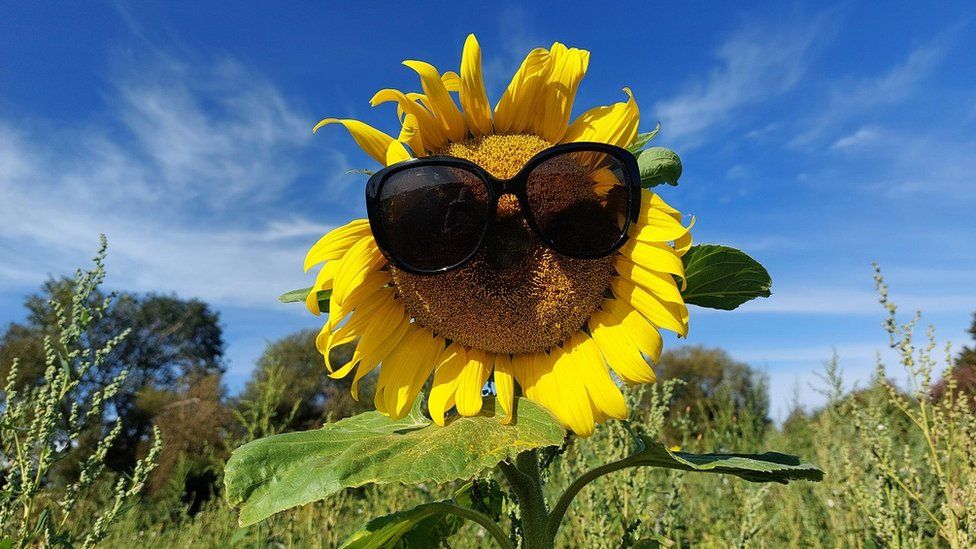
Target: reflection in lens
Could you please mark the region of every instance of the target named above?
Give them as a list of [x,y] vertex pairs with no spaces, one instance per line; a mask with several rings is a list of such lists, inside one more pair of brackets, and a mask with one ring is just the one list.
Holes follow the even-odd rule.
[[380,191],[380,215],[386,240],[387,251],[401,264],[419,271],[435,271],[452,266],[464,260],[474,251],[484,231],[488,218],[488,192],[485,183],[476,175],[464,169],[444,166],[421,166],[398,171],[385,180]]
[[626,229],[631,196],[626,180],[626,171],[622,163],[613,156],[603,153],[588,151],[562,154],[551,158],[539,165],[530,173],[527,184],[527,195],[531,214],[542,233],[560,253],[575,257],[596,256],[610,252],[621,239]]

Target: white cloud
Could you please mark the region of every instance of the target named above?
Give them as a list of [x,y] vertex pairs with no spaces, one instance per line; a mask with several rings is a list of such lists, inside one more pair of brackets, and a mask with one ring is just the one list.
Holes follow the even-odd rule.
[[[878,294],[873,291],[852,289],[840,287],[796,287],[780,288],[773,286],[774,297],[767,299],[759,299],[748,302],[736,311],[742,313],[772,313],[846,315],[880,315],[884,312],[878,301]],[[898,293],[897,302],[901,310],[920,310],[927,313],[968,312],[976,300],[976,294],[908,294]]]
[[855,132],[838,139],[829,147],[834,150],[841,150],[857,148],[876,142],[880,139],[881,133],[878,129],[865,126],[860,128]]
[[791,90],[804,74],[815,38],[822,38],[825,17],[821,16],[802,28],[751,28],[732,37],[721,46],[717,53],[719,64],[704,80],[692,83],[677,96],[657,102],[651,111],[660,119],[669,140],[679,141],[685,150],[707,140],[707,133],[712,133],[729,121],[745,107],[758,103]]
[[902,62],[879,75],[846,81],[835,82],[830,85],[826,104],[816,108],[815,113],[801,121],[801,131],[789,143],[796,148],[809,145],[820,139],[832,129],[842,127],[847,121],[864,117],[866,113],[901,103],[918,92],[921,84],[936,70],[944,58],[955,30],[951,30],[909,52]]
[[222,304],[272,306],[277,293],[302,284],[301,261],[308,246],[331,227],[326,224],[287,211],[281,199],[327,157],[333,169],[347,165],[339,151],[317,152],[313,161],[308,146],[312,117],[290,102],[267,80],[228,59],[209,66],[194,67],[164,58],[155,64],[120,76],[108,100],[109,116],[94,126],[58,128],[56,132],[18,126],[0,117],[0,240],[0,247],[12,250],[0,276],[5,285],[37,284],[48,274],[69,272],[93,252],[99,232],[109,236],[110,284],[127,289],[172,291]]

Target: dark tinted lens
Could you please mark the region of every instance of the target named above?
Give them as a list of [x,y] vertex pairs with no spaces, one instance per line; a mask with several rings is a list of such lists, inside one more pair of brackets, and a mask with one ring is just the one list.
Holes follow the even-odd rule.
[[626,183],[627,171],[622,163],[613,156],[605,153],[587,151],[567,153],[553,157],[540,164],[530,173],[527,184],[527,196],[531,213],[544,236],[550,241],[555,250],[566,255],[578,257],[591,257],[610,252],[621,240],[626,230],[632,192]]
[[380,191],[380,216],[386,238],[386,250],[401,264],[419,271],[432,272],[456,265],[468,257],[476,248],[487,224],[488,216],[488,192],[485,183],[476,175],[464,169],[444,166],[422,166],[401,170],[385,180]]

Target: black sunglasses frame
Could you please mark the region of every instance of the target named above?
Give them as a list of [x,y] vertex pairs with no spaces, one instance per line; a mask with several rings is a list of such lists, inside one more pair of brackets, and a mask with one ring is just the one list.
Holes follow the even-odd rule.
[[[518,200],[522,213],[531,229],[546,246],[561,255],[581,259],[594,259],[608,256],[622,247],[627,240],[630,225],[637,222],[641,207],[641,189],[639,169],[635,156],[625,149],[604,143],[586,142],[572,142],[551,147],[533,156],[513,178],[503,180],[496,178],[476,164],[464,159],[448,156],[429,156],[398,163],[373,173],[366,184],[366,207],[371,230],[379,248],[390,264],[400,270],[417,275],[434,275],[460,268],[474,258],[484,245],[486,235],[497,217],[498,199],[507,194],[514,195]],[[433,270],[418,269],[402,261],[389,251],[387,235],[383,226],[380,199],[382,188],[391,176],[402,171],[421,168],[430,166],[460,168],[472,173],[484,183],[488,194],[488,217],[476,244],[465,258],[453,264]],[[607,154],[620,163],[624,172],[624,182],[630,194],[629,212],[619,239],[610,247],[595,253],[575,253],[560,249],[543,232],[536,222],[528,202],[527,185],[529,176],[536,167],[553,157],[574,152],[589,152]]]

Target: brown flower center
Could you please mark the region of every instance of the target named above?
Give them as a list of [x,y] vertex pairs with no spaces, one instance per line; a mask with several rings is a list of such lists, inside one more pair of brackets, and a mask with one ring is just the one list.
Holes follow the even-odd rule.
[[[462,268],[438,275],[414,275],[391,268],[393,279],[406,310],[420,324],[453,341],[490,352],[519,354],[544,351],[578,331],[603,299],[612,274],[612,257],[591,260],[575,259],[559,255],[542,244],[524,220],[515,196],[503,196],[499,203],[498,216],[479,254]],[[533,135],[490,135],[449,144],[438,153],[470,160],[502,180],[514,176],[532,156],[552,145],[546,141]]]

